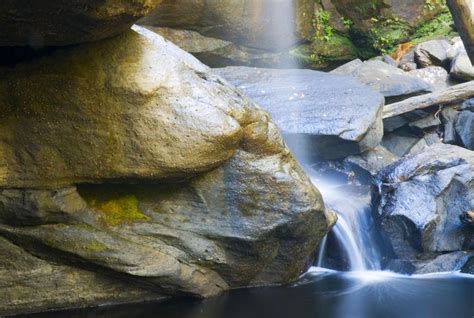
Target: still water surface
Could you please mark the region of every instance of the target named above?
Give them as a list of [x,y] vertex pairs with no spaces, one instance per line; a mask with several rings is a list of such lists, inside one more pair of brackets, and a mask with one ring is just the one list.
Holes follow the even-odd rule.
[[176,299],[168,302],[139,304],[30,315],[35,318],[92,318],[119,317],[136,318],[140,317],[177,318],[324,318],[474,318],[474,279],[460,274],[439,274],[408,277],[384,272],[338,272],[322,270],[314,268],[297,283],[291,286],[258,288],[234,291],[216,299],[202,301],[189,299]]

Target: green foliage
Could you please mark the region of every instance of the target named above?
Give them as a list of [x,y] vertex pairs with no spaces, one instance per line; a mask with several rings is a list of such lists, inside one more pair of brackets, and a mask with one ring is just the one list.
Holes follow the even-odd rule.
[[452,28],[453,20],[451,15],[448,11],[440,14],[435,17],[431,20],[419,26],[412,35],[412,39],[416,39],[416,42],[420,42],[428,40],[432,38],[446,36],[453,36],[454,32]]
[[315,13],[315,15],[313,21],[314,26],[316,31],[315,37],[319,40],[323,40],[329,41],[333,35],[334,33],[334,28],[330,25],[330,21],[331,13],[328,11],[324,10],[320,10]]

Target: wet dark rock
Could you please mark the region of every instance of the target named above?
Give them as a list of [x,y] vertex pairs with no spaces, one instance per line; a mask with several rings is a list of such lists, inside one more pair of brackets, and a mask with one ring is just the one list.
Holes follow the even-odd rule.
[[375,60],[364,62],[357,67],[338,69],[331,72],[338,74],[345,74],[350,75],[362,83],[366,84],[374,90],[379,92],[386,97],[387,103],[398,101],[405,98],[427,93],[432,92],[433,88],[430,84],[419,78],[406,73],[400,69],[383,62]]
[[383,106],[383,96],[373,91],[366,86],[358,83],[349,77],[308,70],[282,70],[239,67],[229,67],[214,70],[220,75],[239,88],[248,96],[268,112],[286,137],[286,141],[297,155],[305,158],[320,157],[327,159],[340,158],[359,153],[376,147],[380,142],[383,132],[381,114]]
[[474,152],[455,146],[439,143],[426,148],[423,152],[405,157],[381,171],[378,177],[382,186],[382,202],[380,214],[383,229],[392,246],[395,253],[399,258],[406,260],[413,260],[419,257],[429,258],[432,253],[445,253],[459,251],[472,239],[474,232],[463,225],[459,219],[459,215],[465,211],[473,210],[474,194]]
[[444,125],[443,142],[449,144],[457,144],[458,137],[457,136],[455,126],[457,119],[459,114],[457,110],[452,107],[445,107],[441,112],[440,116],[443,124]]
[[461,272],[464,273],[469,274],[473,274],[474,276],[474,256],[473,256],[468,259],[468,260],[461,269]]
[[415,51],[415,59],[419,67],[424,68],[430,66],[435,66],[446,67],[448,62],[448,52],[451,48],[451,44],[446,40],[429,40],[431,41],[424,42],[416,46]]
[[470,150],[474,150],[474,112],[468,111],[461,111],[458,116],[456,121],[455,128],[456,132],[459,137],[462,146]]

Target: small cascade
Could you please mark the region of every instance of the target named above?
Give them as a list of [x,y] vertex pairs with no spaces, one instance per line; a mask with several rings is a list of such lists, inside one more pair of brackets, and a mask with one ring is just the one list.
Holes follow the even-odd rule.
[[[341,249],[343,254],[347,256],[348,269],[352,271],[374,271],[381,270],[381,254],[376,243],[378,239],[372,216],[371,203],[371,193],[369,187],[354,184],[346,185],[339,184],[322,179],[315,175],[309,170],[313,182],[321,192],[327,208],[337,213],[338,219],[331,232]],[[316,266],[321,267],[330,267],[326,260],[329,250],[328,234],[321,242],[317,256],[317,261]]]

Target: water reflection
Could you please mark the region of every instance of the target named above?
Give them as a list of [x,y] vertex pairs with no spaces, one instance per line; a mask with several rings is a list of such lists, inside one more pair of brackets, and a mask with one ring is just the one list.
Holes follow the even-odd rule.
[[301,318],[393,318],[411,317],[422,318],[472,318],[474,314],[474,279],[460,274],[438,274],[407,277],[387,272],[350,272],[344,273],[314,268],[292,286],[241,290],[234,291],[219,298],[201,301],[188,299],[178,299],[163,303],[139,304],[104,308],[53,313],[39,314],[31,317],[74,318],[107,317],[214,318],[286,318],[290,317]]

